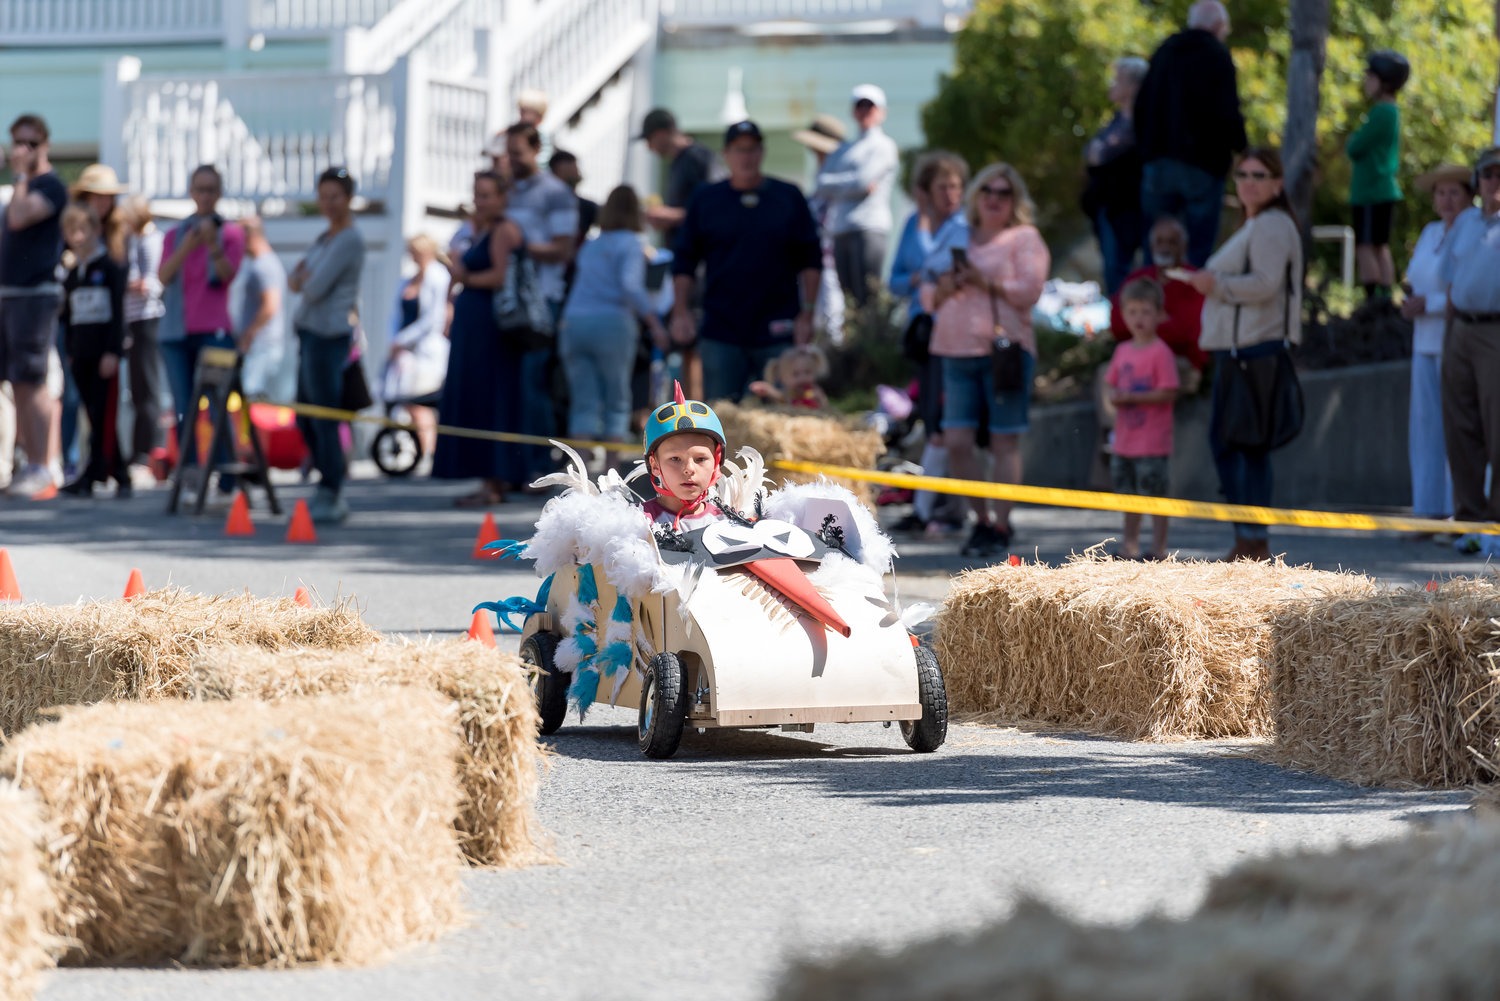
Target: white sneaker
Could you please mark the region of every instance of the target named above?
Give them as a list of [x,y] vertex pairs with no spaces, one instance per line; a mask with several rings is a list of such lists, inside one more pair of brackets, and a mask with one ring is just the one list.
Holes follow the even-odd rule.
[[19,475],[14,477],[7,492],[11,498],[37,501],[54,499],[57,495],[58,485],[51,471],[42,466],[29,466]]

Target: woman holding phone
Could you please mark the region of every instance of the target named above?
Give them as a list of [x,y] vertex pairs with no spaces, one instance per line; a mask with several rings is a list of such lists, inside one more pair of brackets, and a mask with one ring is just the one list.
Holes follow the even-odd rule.
[[[1034,207],[1020,174],[1007,163],[994,163],[980,171],[970,184],[965,197],[965,215],[970,226],[967,245],[936,249],[924,267],[923,306],[935,315],[930,352],[942,359],[943,429],[952,477],[977,480],[982,473],[975,447],[982,429],[987,430],[993,461],[990,477],[995,482],[1020,483],[1022,474],[1020,435],[1029,428],[1029,405],[1037,351],[1029,314],[1042,292],[1050,267],[1050,253],[1034,223]],[[971,500],[978,521],[961,553],[986,560],[1004,554],[1011,542],[1010,503]]]

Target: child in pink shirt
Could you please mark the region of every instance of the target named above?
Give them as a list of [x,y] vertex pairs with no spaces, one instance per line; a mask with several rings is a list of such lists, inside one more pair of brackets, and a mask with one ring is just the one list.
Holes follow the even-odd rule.
[[[1163,288],[1147,278],[1126,283],[1119,295],[1120,308],[1131,338],[1117,345],[1105,378],[1113,391],[1111,399],[1117,410],[1111,465],[1112,484],[1116,493],[1166,497],[1170,486],[1170,459],[1173,449],[1173,406],[1179,386],[1175,359],[1169,347],[1157,335],[1157,327],[1165,315]],[[1124,517],[1124,537],[1119,555],[1129,559],[1139,558],[1142,515],[1128,512]],[[1168,517],[1153,514],[1153,559],[1166,556]]]

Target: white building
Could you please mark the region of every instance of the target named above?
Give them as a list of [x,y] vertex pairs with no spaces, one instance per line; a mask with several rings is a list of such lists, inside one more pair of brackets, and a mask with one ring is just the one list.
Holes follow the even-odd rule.
[[0,120],[33,110],[50,121],[55,159],[69,166],[100,160],[114,166],[128,186],[153,198],[164,214],[185,210],[188,174],[198,163],[214,162],[225,175],[227,207],[259,210],[278,253],[294,263],[323,225],[311,211],[317,174],[332,163],[349,167],[368,206],[358,219],[370,249],[363,307],[373,358],[383,357],[388,312],[400,276],[403,238],[424,230],[441,237],[451,230],[487,138],[514,119],[514,95],[533,87],[549,94],[546,130],[556,145],[578,154],[586,178],[581,192],[598,200],[624,178],[648,189],[657,181],[657,165],[633,135],[645,110],[659,103],[673,108],[686,130],[712,137],[722,126],[725,109],[740,100],[769,136],[769,171],[798,179],[808,165],[787,135],[821,111],[846,114],[849,87],[867,81],[883,85],[891,97],[890,132],[903,147],[921,145],[918,112],[951,62],[951,38],[971,0],[0,0]]

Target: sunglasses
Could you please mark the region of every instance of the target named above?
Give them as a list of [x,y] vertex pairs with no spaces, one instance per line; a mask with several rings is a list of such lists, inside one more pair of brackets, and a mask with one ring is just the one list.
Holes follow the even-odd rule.
[[1500,179],[1500,166],[1493,168],[1487,168],[1479,173],[1481,179],[1491,180]]
[[1014,189],[1009,187],[1000,188],[996,188],[988,186],[983,186],[978,190],[981,195],[987,196],[999,199],[1007,199],[1013,197],[1014,193]]
[[1263,181],[1273,178],[1272,174],[1266,171],[1255,171],[1237,170],[1234,174],[1235,180],[1244,180]]

